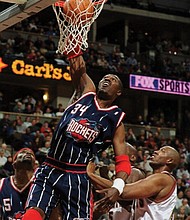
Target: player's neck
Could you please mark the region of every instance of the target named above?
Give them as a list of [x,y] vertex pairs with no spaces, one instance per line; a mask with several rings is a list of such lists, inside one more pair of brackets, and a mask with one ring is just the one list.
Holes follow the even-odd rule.
[[13,176],[13,180],[16,187],[20,189],[22,189],[31,179],[33,175],[33,171],[27,170],[26,169],[24,173],[23,170],[21,171],[15,171],[15,175]]
[[168,171],[168,168],[167,170],[165,166],[161,167],[155,169],[154,167],[153,173],[160,173],[164,171]]
[[97,101],[100,108],[108,108],[112,105],[112,101],[110,100],[105,100],[97,98]]

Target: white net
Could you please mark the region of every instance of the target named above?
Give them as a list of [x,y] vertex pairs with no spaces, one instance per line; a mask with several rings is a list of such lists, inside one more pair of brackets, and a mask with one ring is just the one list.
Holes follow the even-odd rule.
[[60,32],[60,36],[57,53],[58,52],[62,54],[68,54],[71,52],[77,54],[82,50],[86,50],[88,47],[87,38],[88,40],[88,33],[92,24],[99,15],[103,8],[104,3],[108,0],[102,0],[98,1],[92,0],[68,0],[64,1],[59,1],[53,5],[53,9],[55,13],[57,19]]

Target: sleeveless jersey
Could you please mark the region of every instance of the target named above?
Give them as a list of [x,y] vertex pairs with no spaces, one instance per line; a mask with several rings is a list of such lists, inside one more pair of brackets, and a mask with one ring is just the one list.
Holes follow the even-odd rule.
[[66,108],[53,136],[49,153],[48,152],[48,157],[65,163],[76,164],[87,164],[94,154],[102,148],[104,142],[111,143],[116,128],[120,123],[125,115],[125,114],[118,106],[114,106],[107,108],[100,108],[96,99],[96,95],[93,91],[85,94],[79,99],[74,103]]
[[21,189],[18,189],[15,185],[13,181],[13,176],[9,176],[11,177],[4,178],[1,180],[0,187],[0,195],[1,213],[0,213],[3,220],[14,220],[13,215],[14,217],[14,214],[20,211],[24,211],[24,209],[28,194],[32,182],[32,178],[28,183],[26,186]]
[[[132,209],[132,204],[134,203],[134,199],[133,201],[132,199],[131,204],[129,202],[126,208],[126,204],[122,204],[125,206],[121,206],[117,201],[114,206],[109,212],[109,220],[133,220]],[[132,183],[134,180],[131,180],[131,177],[137,174],[132,172],[136,170],[136,169],[140,170],[136,167],[132,166],[131,167],[132,170],[130,175],[127,179],[126,183]],[[136,179],[137,182],[139,180],[143,177],[138,177],[138,179]],[[144,175],[145,177],[145,174]]]
[[130,220],[131,218],[131,212],[127,211],[125,208],[121,207],[119,203],[115,202],[117,203],[114,205],[114,209],[113,207],[109,212],[109,220]]
[[[169,175],[174,179],[174,183],[172,188],[169,194],[159,202],[153,201],[149,199],[145,199],[139,200],[138,199],[134,200],[134,217],[130,219],[135,220],[168,220],[172,219],[173,211],[176,203],[177,195],[177,187],[176,182],[173,176],[169,173],[165,171],[161,173],[165,173]],[[141,205],[140,203],[141,201]]]

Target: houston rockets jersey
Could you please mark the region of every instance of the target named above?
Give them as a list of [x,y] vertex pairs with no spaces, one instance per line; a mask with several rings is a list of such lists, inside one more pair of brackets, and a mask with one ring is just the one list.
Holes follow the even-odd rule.
[[116,128],[124,118],[125,114],[118,106],[112,106],[108,108],[100,108],[96,99],[96,95],[93,91],[85,94],[79,99],[65,110],[63,115],[55,131],[52,139],[51,146],[48,156],[57,160],[68,163],[77,164],[87,164],[92,155],[101,149],[103,145],[102,144],[106,142],[111,144],[114,133]]
[[12,176],[5,178],[1,179],[0,186],[0,204],[1,208],[0,211],[1,219],[6,220],[13,220],[14,218],[13,219],[14,214],[20,211],[24,211],[24,209],[28,194],[32,182],[32,178],[28,183],[26,186],[21,189],[18,189],[15,185],[13,181],[13,176]]

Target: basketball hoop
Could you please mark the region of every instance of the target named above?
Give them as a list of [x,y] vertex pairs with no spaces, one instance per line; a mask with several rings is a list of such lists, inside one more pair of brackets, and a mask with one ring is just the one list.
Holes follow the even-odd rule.
[[77,55],[81,50],[85,51],[88,47],[87,38],[88,40],[88,33],[92,24],[96,20],[103,8],[104,4],[107,0],[67,0],[65,1],[59,1],[52,5],[54,11],[57,19],[60,33],[60,37],[57,52],[64,54],[68,54],[72,52]]

